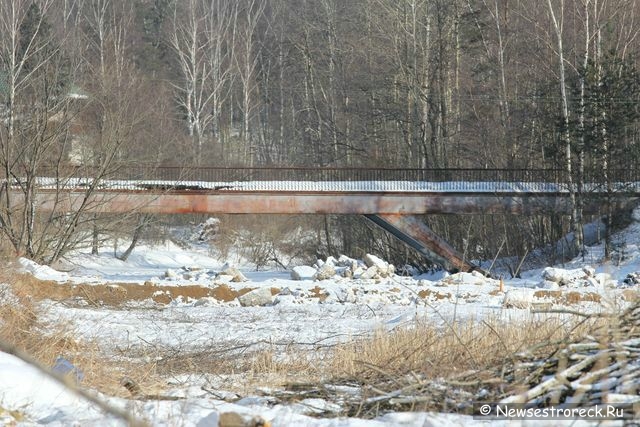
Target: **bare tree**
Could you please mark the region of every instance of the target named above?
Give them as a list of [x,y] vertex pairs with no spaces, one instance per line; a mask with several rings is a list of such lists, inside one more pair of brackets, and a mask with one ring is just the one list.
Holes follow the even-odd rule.
[[399,129],[403,137],[406,149],[413,159],[419,162],[413,166],[428,167],[429,137],[427,130],[428,125],[429,105],[428,100],[432,90],[433,74],[432,52],[431,48],[433,26],[430,0],[409,0],[397,1],[378,0],[391,20],[393,31],[389,32],[389,37],[393,37],[395,62],[397,66],[397,74],[394,78],[398,87],[396,97],[396,101],[403,104],[404,115]]
[[1,114],[3,119],[0,131],[0,162],[4,179],[0,193],[2,200],[0,207],[0,229],[13,246],[17,254],[35,258],[44,258],[48,243],[41,232],[35,197],[38,184],[38,174],[44,167],[56,164],[63,158],[68,142],[68,127],[72,114],[71,100],[68,94],[72,66],[65,62],[60,46],[53,37],[50,25],[45,18],[53,7],[54,1],[41,1],[11,0],[0,2],[0,69],[4,73],[5,89]]
[[174,7],[173,25],[169,39],[170,44],[177,60],[178,78],[172,83],[177,91],[178,104],[185,117],[188,133],[193,142],[194,156],[196,164],[200,164],[205,145],[212,141],[220,143],[223,149],[223,137],[220,124],[223,104],[228,94],[233,77],[231,56],[233,51],[235,34],[232,29],[236,26],[236,5],[226,0],[217,0],[210,2],[199,0],[189,0],[185,3],[176,3]]
[[[2,126],[0,130],[0,165],[3,171],[0,211],[0,230],[11,243],[17,254],[48,263],[55,261],[72,249],[85,242],[91,234],[94,217],[87,212],[96,205],[90,200],[102,181],[113,173],[117,163],[126,157],[128,144],[135,146],[138,129],[144,118],[145,106],[140,103],[140,80],[130,61],[128,31],[131,13],[127,2],[105,0],[87,3],[83,14],[88,31],[86,39],[76,39],[76,44],[86,41],[84,57],[76,56],[82,49],[63,50],[68,41],[58,38],[70,36],[58,28],[56,33],[47,18],[55,18],[54,1],[23,1],[0,2],[0,23],[3,35],[0,39],[1,70],[6,71],[7,91],[2,96]],[[71,212],[59,212],[56,207],[63,202],[63,192],[81,178],[84,184],[81,196]],[[53,190],[53,209],[41,213],[36,199],[43,184]],[[78,143],[86,148],[81,157],[70,157]]]
[[[143,144],[148,120],[158,120],[158,115],[154,112],[160,103],[147,95],[149,87],[136,69],[131,58],[132,44],[131,33],[133,11],[130,2],[119,0],[98,0],[94,2],[88,2],[84,11],[87,44],[83,59],[85,68],[95,78],[82,81],[90,94],[90,102],[80,117],[83,131],[79,142],[83,147],[80,163],[91,168],[92,184],[97,184],[103,179],[117,175],[120,167],[135,162],[144,151],[139,148]],[[103,218],[93,215],[92,252],[97,253],[101,232],[119,227],[113,224],[125,224],[129,215]],[[68,233],[74,232],[69,228]]]
[[245,150],[244,158],[249,160],[249,167],[254,165],[256,149],[253,133],[253,124],[254,112],[257,107],[257,100],[255,96],[257,85],[256,80],[259,56],[257,51],[259,47],[258,38],[258,25],[263,16],[266,4],[265,0],[237,0],[236,5],[237,23],[233,31],[236,42],[236,49],[234,49],[234,61],[236,65],[241,86],[242,136]]
[[193,139],[194,156],[196,163],[200,162],[202,147],[204,140],[204,131],[207,125],[212,119],[210,102],[214,99],[212,93],[207,90],[212,74],[212,69],[205,53],[210,49],[210,41],[206,31],[207,19],[206,10],[200,0],[189,0],[186,2],[174,5],[173,31],[170,37],[170,43],[177,57],[180,74],[180,80],[173,84],[178,92],[177,97],[178,103],[185,115],[189,136]]
[[206,85],[210,97],[206,100],[210,106],[210,133],[214,141],[218,142],[221,148],[221,157],[224,157],[224,141],[221,129],[221,117],[224,103],[227,98],[235,77],[232,71],[233,37],[231,30],[236,22],[237,16],[235,9],[229,1],[219,0],[210,3],[210,8],[206,10],[205,30],[208,41],[208,49],[205,53],[209,63],[210,77]]
[[402,105],[404,112],[399,129],[402,133],[406,148],[419,167],[442,167],[448,164],[447,153],[456,125],[457,117],[452,117],[454,110],[453,98],[458,86],[459,50],[460,46],[458,29],[461,11],[459,1],[451,2],[427,0],[411,0],[395,1],[379,0],[380,5],[387,11],[393,29],[388,36],[393,37],[395,61],[397,65],[397,74],[394,78],[397,88],[396,100]]

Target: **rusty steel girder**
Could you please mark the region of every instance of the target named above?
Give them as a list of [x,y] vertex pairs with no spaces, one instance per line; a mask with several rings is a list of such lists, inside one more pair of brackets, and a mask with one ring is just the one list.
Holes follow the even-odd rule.
[[[118,213],[133,212],[163,214],[416,214],[532,214],[544,212],[562,214],[570,214],[570,204],[566,195],[530,194],[500,194],[480,193],[472,194],[436,193],[330,192],[240,192],[216,191],[152,192],[119,190],[96,192],[87,197],[82,191],[61,191],[57,193],[50,191],[40,190],[36,196],[38,210],[47,211],[77,211],[84,202],[86,212],[107,213]],[[585,205],[585,213],[591,212],[590,205]]]
[[[81,209],[88,213],[134,213],[173,214],[357,214],[364,215],[421,253],[428,259],[443,266],[450,272],[479,270],[415,216],[426,214],[520,214],[553,213],[563,215],[570,215],[570,202],[567,194],[531,193],[494,194],[490,193],[358,192],[228,191],[220,190],[184,191],[166,191],[102,190],[89,194],[76,190],[53,191],[40,189],[36,194],[36,209],[40,211],[75,212]],[[587,201],[584,206],[584,213],[597,213],[601,206],[596,198]],[[14,209],[24,203],[24,199],[19,192],[14,191],[11,198]],[[626,202],[633,202],[637,198],[627,198]]]

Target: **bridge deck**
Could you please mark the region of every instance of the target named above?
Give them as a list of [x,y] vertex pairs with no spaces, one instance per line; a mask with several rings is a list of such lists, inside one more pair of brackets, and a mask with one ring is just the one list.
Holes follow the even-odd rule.
[[[97,189],[106,190],[135,191],[219,191],[272,192],[388,192],[406,193],[410,192],[447,193],[536,194],[545,193],[558,194],[569,193],[569,186],[565,183],[560,183],[537,181],[530,182],[502,181],[405,181],[398,180],[390,181],[375,180],[369,181],[280,181],[268,180],[246,181],[204,181],[182,180],[112,180],[100,180],[97,185]],[[92,184],[93,180],[89,178],[70,178],[59,180],[52,178],[37,178],[38,186],[43,189],[54,189],[61,188],[69,190],[86,188]],[[611,191],[640,194],[640,182],[615,182],[610,185]],[[603,184],[586,183],[582,192],[595,194],[607,192],[607,188]]]
[[[373,214],[486,213],[532,214],[543,211],[569,214],[569,189],[564,171],[555,170],[445,169],[284,168],[193,168],[136,166],[116,168],[98,180],[93,178],[95,171],[82,167],[61,171],[43,171],[36,180],[39,208],[43,210],[74,210],[80,207],[96,212],[128,212],[132,210],[154,213],[297,213]],[[633,168],[611,171],[609,188],[628,200],[640,197],[640,177]],[[600,206],[600,198],[608,189],[592,176],[583,189],[586,213],[596,212]],[[11,179],[9,184],[19,203],[21,179]]]

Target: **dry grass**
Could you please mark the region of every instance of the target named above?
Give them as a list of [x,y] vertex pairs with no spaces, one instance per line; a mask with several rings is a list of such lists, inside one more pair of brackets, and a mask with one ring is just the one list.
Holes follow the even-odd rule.
[[39,312],[30,296],[14,290],[12,294],[15,299],[11,300],[6,289],[2,293],[0,300],[11,302],[0,305],[0,338],[7,342],[32,355],[43,363],[51,364],[58,354],[77,354],[80,349],[79,345],[68,332],[64,325],[45,325],[39,319]]
[[558,317],[548,317],[543,320],[532,317],[523,321],[515,321],[506,323],[497,318],[488,318],[481,322],[467,321],[439,327],[420,321],[413,327],[390,332],[378,330],[371,339],[353,341],[339,346],[334,350],[330,364],[330,371],[348,378],[365,379],[383,376],[394,377],[411,373],[418,373],[430,378],[451,378],[467,371],[478,371],[496,366],[512,358],[515,354],[535,348],[536,352],[542,353],[559,342],[565,341],[572,337],[581,336],[591,329],[593,321],[588,323],[562,320]]
[[182,365],[189,359],[197,369],[213,368],[217,374],[243,373],[244,382],[235,384],[237,392],[254,392],[256,387],[271,387],[309,391],[326,383],[338,384],[345,383],[382,388],[385,382],[392,389],[400,383],[402,378],[418,378],[422,381],[451,381],[464,382],[467,377],[491,377],[495,375],[495,369],[516,358],[518,354],[545,356],[554,352],[562,343],[582,337],[593,331],[601,322],[597,319],[584,319],[562,320],[560,316],[540,318],[531,315],[529,319],[510,322],[503,322],[496,318],[475,322],[469,321],[438,327],[425,321],[419,321],[412,327],[392,331],[378,330],[369,338],[355,339],[323,349],[305,350],[295,347],[283,350],[271,349],[245,353],[241,359],[235,356],[217,358],[215,367],[206,363],[206,356],[196,362],[187,355],[182,355],[181,361]]
[[[559,316],[535,317],[531,315],[528,319],[506,322],[492,318],[479,322],[462,322],[440,327],[420,320],[412,327],[392,331],[378,330],[369,338],[352,340],[322,350],[304,351],[295,348],[276,354],[267,351],[255,353],[242,364],[229,365],[235,372],[244,372],[244,382],[235,391],[241,393],[255,393],[258,386],[283,391],[276,396],[283,401],[293,401],[308,397],[321,397],[331,401],[342,401],[345,409],[344,416],[374,417],[387,410],[411,411],[415,410],[456,411],[476,400],[480,389],[491,389],[494,396],[500,395],[506,390],[518,391],[515,384],[508,384],[511,380],[500,375],[501,367],[515,364],[522,355],[545,358],[553,354],[566,342],[577,340],[591,333],[603,323],[598,319],[578,319],[564,320]],[[359,387],[363,394],[354,400],[326,384],[345,384]],[[384,397],[407,388],[417,401],[398,403]],[[451,405],[453,401],[464,406]]]

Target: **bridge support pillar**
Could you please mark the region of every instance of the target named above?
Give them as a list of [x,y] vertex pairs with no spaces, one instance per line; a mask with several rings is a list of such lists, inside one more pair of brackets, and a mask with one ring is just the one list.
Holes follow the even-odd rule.
[[450,272],[469,272],[474,270],[483,271],[478,267],[465,260],[463,256],[433,231],[417,217],[413,215],[387,214],[373,215],[369,214],[364,216],[411,247],[415,249],[431,261],[440,265]]

